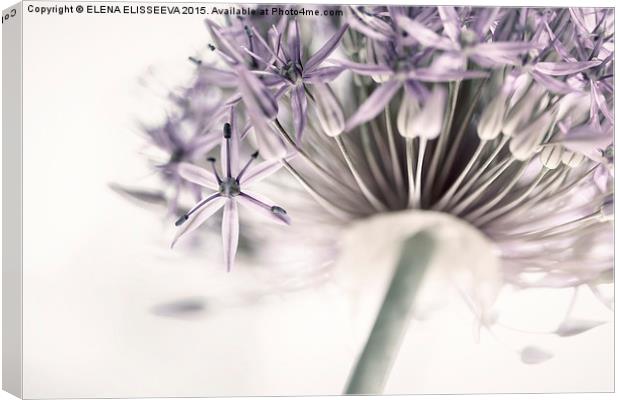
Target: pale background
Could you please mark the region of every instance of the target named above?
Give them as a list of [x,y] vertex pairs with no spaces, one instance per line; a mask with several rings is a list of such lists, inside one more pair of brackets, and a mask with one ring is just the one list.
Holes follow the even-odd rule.
[[[142,141],[133,129],[135,117],[147,111],[160,112],[156,104],[145,105],[137,80],[152,65],[172,82],[182,81],[192,69],[186,58],[204,47],[208,40],[202,16],[27,15],[24,30],[24,105],[26,114],[24,124],[24,395],[28,397],[73,397],[336,394],[341,391],[357,349],[351,339],[347,300],[338,284],[332,283],[295,293],[275,294],[250,307],[240,306],[228,298],[220,299],[235,277],[197,257],[168,249],[170,234],[156,213],[138,208],[107,189],[109,181],[136,182],[149,171],[138,153]],[[559,391],[613,391],[613,324],[604,325],[577,337],[555,340],[542,335],[506,335],[509,347],[535,343],[553,351],[557,356],[543,365],[525,366],[505,346],[483,334],[480,345],[474,342],[469,315],[456,307],[442,311],[432,320],[412,327],[387,387],[387,393],[536,392]],[[561,319],[561,313],[571,293],[538,291],[527,295],[510,296],[502,303],[513,324],[546,331]],[[176,300],[213,298],[216,306],[184,320],[153,314],[153,308]],[[600,305],[586,297],[580,305],[582,313],[596,319],[612,318]]]

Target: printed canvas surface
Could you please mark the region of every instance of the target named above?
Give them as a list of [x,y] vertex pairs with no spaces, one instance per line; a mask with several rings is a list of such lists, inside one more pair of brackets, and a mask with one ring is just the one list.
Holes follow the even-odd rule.
[[125,397],[613,391],[613,245],[614,11],[606,8],[535,8],[189,4],[175,3],[66,3],[30,2],[24,3],[23,259],[24,397]]

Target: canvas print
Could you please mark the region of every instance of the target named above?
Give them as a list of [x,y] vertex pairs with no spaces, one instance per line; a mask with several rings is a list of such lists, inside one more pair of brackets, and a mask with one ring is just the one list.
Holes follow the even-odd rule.
[[[23,20],[23,382],[23,397],[243,396],[456,393],[613,392],[614,246],[614,8],[267,4],[23,2]],[[11,22],[10,9],[4,15],[3,29]]]

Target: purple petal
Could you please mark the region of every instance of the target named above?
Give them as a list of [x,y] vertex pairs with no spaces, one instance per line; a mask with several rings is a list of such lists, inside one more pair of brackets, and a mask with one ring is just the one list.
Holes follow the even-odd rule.
[[315,69],[309,73],[304,71],[303,80],[312,83],[318,83],[329,82],[333,80],[339,76],[343,72],[345,68],[342,66],[330,66],[326,67],[320,67]]
[[304,66],[304,71],[311,71],[315,68],[319,66],[335,49],[349,26],[346,22],[340,28],[317,52],[308,59]]
[[462,70],[446,71],[439,71],[429,68],[421,68],[409,72],[407,76],[408,78],[426,82],[443,82],[459,80],[483,78],[487,77],[488,73],[481,71],[466,71]]
[[260,119],[272,120],[276,118],[278,113],[278,105],[272,94],[258,78],[244,68],[238,68],[239,86],[240,91],[249,113],[253,118]]
[[301,143],[307,120],[307,100],[303,84],[296,86],[291,94],[291,102],[295,132],[296,133],[295,137],[297,142]]
[[438,11],[444,27],[444,31],[453,42],[458,42],[459,39],[460,25],[461,24],[460,19],[454,7],[444,6],[438,6]]
[[202,156],[210,151],[217,146],[220,142],[221,135],[217,134],[206,134],[194,138],[189,145],[189,153],[190,157]]
[[296,18],[289,26],[289,32],[288,37],[290,57],[291,57],[295,64],[301,64],[301,37],[300,37],[298,21]]
[[200,78],[201,82],[213,84],[219,87],[226,88],[232,88],[237,87],[237,83],[236,76],[232,71],[227,71],[212,67],[207,66],[205,67],[201,67],[200,72]]
[[271,221],[281,225],[290,225],[291,219],[282,208],[278,207],[270,200],[256,194],[243,191],[237,198],[238,202],[243,206],[256,213],[270,220]]
[[235,199],[228,199],[225,204],[222,220],[222,235],[224,255],[224,260],[228,273],[231,270],[235,257],[237,251],[239,235],[239,224],[238,207]]
[[539,83],[545,87],[553,92],[561,94],[566,94],[577,91],[575,89],[566,83],[557,79],[552,78],[548,75],[542,74],[536,71],[531,71],[531,76]]
[[580,62],[540,62],[534,65],[534,70],[535,70],[544,74],[555,76],[561,76],[573,74],[583,71],[601,64],[601,61],[582,61]]
[[334,60],[334,62],[345,67],[358,74],[367,76],[378,75],[393,75],[393,69],[385,65],[371,64],[358,63],[346,60]]
[[614,117],[612,113],[609,109],[606,101],[603,95],[595,82],[591,81],[591,96],[593,97],[598,108],[609,121],[613,123],[614,121]]
[[402,16],[398,16],[396,21],[401,28],[406,31],[409,35],[417,40],[421,44],[426,47],[430,47],[445,50],[454,50],[458,49],[458,45],[454,43],[448,38],[441,36],[432,30],[426,27],[420,23],[407,17]]
[[195,165],[188,163],[183,162],[178,165],[177,170],[180,176],[184,179],[188,181],[196,184],[213,190],[219,190],[219,185],[213,173]]
[[395,80],[391,80],[384,83],[374,90],[373,92],[359,108],[355,114],[350,118],[346,125],[345,130],[348,131],[362,123],[370,120],[380,113],[389,102],[397,91],[401,88],[402,82]]
[[282,165],[279,159],[270,160],[264,161],[251,168],[245,173],[240,182],[243,187],[247,187],[255,183],[259,182],[278,171],[282,166]]
[[526,42],[489,42],[487,43],[479,43],[471,50],[476,54],[482,55],[490,58],[497,57],[502,57],[504,58],[517,56],[537,47],[534,44]]
[[348,22],[353,29],[361,33],[365,36],[371,39],[383,42],[388,42],[394,39],[392,37],[371,28],[359,21],[355,19],[350,19]]
[[551,140],[555,143],[560,143],[567,149],[577,153],[582,154],[592,159],[599,160],[600,158],[601,150],[605,149],[612,141],[613,139],[612,135],[601,130],[587,125],[583,125],[569,130],[562,138]]
[[188,221],[179,227],[175,235],[171,244],[172,248],[182,236],[195,230],[207,220],[211,216],[221,208],[226,203],[227,199],[220,196],[212,199],[189,217]]
[[484,37],[488,32],[490,27],[496,19],[499,12],[499,7],[494,7],[492,8],[487,8],[483,9],[478,13],[478,17],[476,21],[474,30],[480,37]]

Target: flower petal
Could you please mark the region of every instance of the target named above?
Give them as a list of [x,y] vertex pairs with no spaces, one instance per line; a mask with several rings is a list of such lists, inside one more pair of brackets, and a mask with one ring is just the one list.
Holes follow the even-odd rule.
[[358,74],[367,76],[378,75],[384,74],[393,75],[393,69],[385,65],[376,64],[372,64],[358,63],[346,60],[334,60],[334,62],[345,67]]
[[180,176],[184,179],[188,181],[207,188],[214,190],[218,190],[219,186],[215,177],[213,173],[205,169],[189,163],[183,162],[178,165],[177,169]]
[[238,207],[235,199],[228,199],[224,206],[224,210],[222,220],[222,235],[224,255],[224,260],[228,273],[231,269],[234,261],[238,246],[239,232],[239,224]]
[[227,199],[223,197],[219,196],[212,199],[190,216],[188,220],[179,227],[175,235],[171,244],[172,249],[178,240],[184,235],[193,231],[201,225],[216,212],[226,203]]
[[462,70],[444,71],[439,71],[429,68],[421,68],[410,71],[407,75],[408,78],[426,82],[443,82],[459,80],[470,79],[484,78],[488,76],[488,73],[481,71],[466,71]]
[[258,77],[242,67],[236,69],[239,79],[239,87],[243,100],[247,107],[249,114],[254,118],[272,120],[276,118],[278,113],[278,108],[277,101],[269,90],[258,78]]
[[329,66],[317,68],[310,72],[304,72],[303,79],[308,82],[313,83],[325,82],[329,82],[333,80],[339,76],[345,69],[343,66]]
[[458,42],[461,22],[459,17],[454,7],[446,6],[438,6],[438,11],[443,24],[444,32],[454,42]]
[[436,48],[444,50],[456,50],[460,47],[449,39],[440,35],[416,21],[404,16],[398,16],[396,20],[397,24],[411,36],[417,40],[422,46]]
[[297,64],[301,64],[301,54],[302,50],[300,33],[299,30],[299,25],[296,17],[293,22],[289,26],[288,40],[290,57],[292,58],[293,62]]
[[537,71],[531,71],[531,76],[539,83],[548,89],[555,93],[562,94],[566,94],[577,91],[577,90],[572,87],[568,84],[564,82],[557,79],[552,78],[549,76],[541,73]]
[[262,180],[276,172],[283,166],[278,158],[277,159],[264,161],[251,168],[245,173],[240,181],[240,183],[244,188],[249,186]]
[[578,62],[539,62],[534,65],[534,70],[542,73],[548,75],[557,76],[561,76],[573,74],[583,71],[601,64],[601,61],[582,61]]
[[311,71],[317,67],[330,55],[331,55],[338,45],[342,37],[348,28],[350,26],[345,22],[339,29],[317,52],[308,59],[304,66],[304,71]]
[[307,100],[303,84],[299,84],[301,85],[296,86],[291,94],[291,102],[293,118],[295,129],[295,138],[297,143],[301,143],[307,120]]
[[348,131],[365,122],[370,120],[380,113],[389,102],[397,91],[401,88],[402,82],[395,80],[391,80],[377,87],[361,106],[360,105],[357,111],[349,120],[346,125],[345,130]]
[[238,202],[245,207],[258,214],[265,217],[271,221],[281,225],[291,225],[291,220],[285,210],[277,206],[270,200],[258,195],[244,191],[237,198]]

